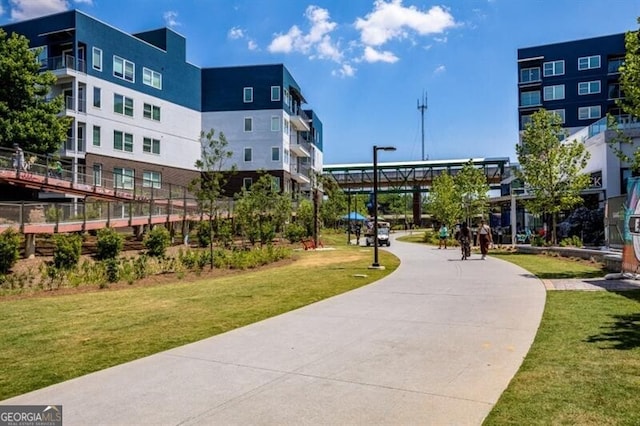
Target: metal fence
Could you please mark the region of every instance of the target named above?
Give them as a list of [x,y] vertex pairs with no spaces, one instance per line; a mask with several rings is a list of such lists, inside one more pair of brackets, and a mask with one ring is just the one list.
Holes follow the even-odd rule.
[[610,248],[622,249],[624,244],[624,225],[626,205],[626,195],[624,196],[612,197],[607,200],[605,212],[605,225],[607,244]]

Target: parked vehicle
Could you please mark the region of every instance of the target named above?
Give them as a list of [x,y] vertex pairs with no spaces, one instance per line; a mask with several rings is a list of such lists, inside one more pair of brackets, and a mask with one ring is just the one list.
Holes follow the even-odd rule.
[[[377,237],[379,246],[390,246],[390,224],[387,222],[378,222],[378,230]],[[370,246],[375,244],[375,235],[373,232],[373,230],[368,228],[368,230],[365,236],[366,241],[366,246]]]

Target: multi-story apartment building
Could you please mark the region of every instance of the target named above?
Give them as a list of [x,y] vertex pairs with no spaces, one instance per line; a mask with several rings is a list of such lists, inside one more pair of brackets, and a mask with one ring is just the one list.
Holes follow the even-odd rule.
[[74,119],[67,140],[60,152],[62,159],[72,160],[74,178],[92,184],[128,189],[138,185],[151,188],[164,188],[169,185],[185,186],[200,174],[195,164],[201,155],[200,131],[224,131],[234,156],[232,160],[240,171],[234,176],[246,185],[255,179],[256,170],[264,170],[276,177],[283,190],[300,191],[311,182],[312,170],[322,170],[322,123],[310,111],[304,112],[301,106],[305,101],[299,86],[283,65],[202,69],[186,61],[186,38],[168,28],[133,34],[128,34],[79,11],[73,10],[3,26],[4,32],[25,35],[33,49],[39,48],[42,69],[51,71],[58,77],[50,95],[64,95],[66,109],[61,113]]
[[621,115],[620,111],[614,101],[620,97],[619,76],[618,68],[622,64],[625,53],[624,33],[605,36],[518,49],[517,56],[518,62],[519,128],[522,131],[534,112],[541,108],[556,112],[562,119],[565,127],[572,133],[589,125],[610,113],[614,115]]
[[306,101],[299,86],[283,64],[272,65],[244,66],[217,68],[206,68],[202,70],[202,122],[204,130],[212,129],[223,132],[233,147],[233,157],[228,161],[236,166],[238,172],[230,177],[229,192],[236,193],[243,187],[249,188],[262,171],[268,171],[276,187],[297,195],[308,192],[314,184],[314,177],[322,172],[322,123],[311,110],[304,110],[302,106]]

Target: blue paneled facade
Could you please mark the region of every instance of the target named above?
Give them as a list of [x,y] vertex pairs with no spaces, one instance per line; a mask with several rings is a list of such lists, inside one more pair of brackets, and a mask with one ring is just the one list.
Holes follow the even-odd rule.
[[565,127],[575,131],[591,124],[609,113],[619,116],[620,112],[614,101],[620,97],[618,68],[625,54],[624,33],[612,35],[518,49],[518,89],[519,111],[519,130],[523,130],[531,115],[540,108],[555,111],[563,118]]

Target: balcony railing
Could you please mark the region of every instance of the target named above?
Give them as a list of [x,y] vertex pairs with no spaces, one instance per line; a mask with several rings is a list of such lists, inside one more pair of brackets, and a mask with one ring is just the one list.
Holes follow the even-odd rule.
[[[631,129],[635,129],[640,128],[640,118],[632,115],[626,114],[613,116],[617,125],[617,128],[621,130]],[[608,117],[606,116],[593,123],[588,127],[588,138],[593,137],[609,129],[608,124]]]
[[71,96],[67,96],[66,98],[65,96],[65,108],[69,111],[86,112],[86,101],[83,97],[78,99],[78,104],[77,109],[76,111],[75,104],[75,98]]
[[70,69],[84,73],[86,73],[86,61],[82,59],[77,59],[70,55],[64,55],[62,56],[50,57],[42,61],[42,64],[45,69],[51,71]]
[[[66,151],[84,153],[85,151],[85,139],[81,138],[76,139],[72,137],[67,137],[66,142],[65,140],[64,148]],[[77,148],[75,142],[77,139]]]

